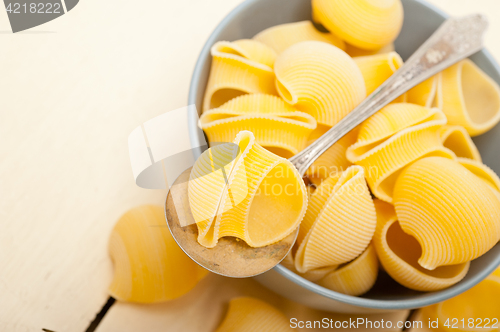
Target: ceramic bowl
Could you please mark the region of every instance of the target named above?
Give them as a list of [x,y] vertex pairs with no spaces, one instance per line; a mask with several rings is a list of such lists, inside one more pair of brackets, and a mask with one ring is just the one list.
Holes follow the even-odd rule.
[[[350,296],[335,292],[312,283],[280,265],[270,271],[254,278],[272,291],[292,300],[317,309],[337,312],[362,314],[423,307],[448,299],[465,291],[477,284],[492,272],[500,263],[500,244],[498,244],[486,254],[472,262],[467,276],[460,282],[451,287],[441,291],[424,293],[406,289],[395,282],[381,270],[376,284],[370,292],[360,297]],[[189,104],[195,104],[200,111],[211,64],[210,48],[215,42],[223,40],[231,41],[244,38],[250,38],[259,32],[274,25],[311,19],[311,6],[309,0],[247,0],[235,9],[218,25],[209,38],[201,52],[192,77],[189,95]],[[405,16],[404,23],[401,33],[395,43],[396,51],[405,59],[409,57],[435,30],[446,19],[447,15],[424,1],[414,0],[403,0]],[[500,175],[500,158],[498,158],[498,145],[500,141],[500,126],[496,126],[493,130],[474,139],[485,163],[493,169],[496,173]],[[488,51],[484,50],[473,55],[471,59],[497,82],[500,83],[500,68]],[[193,117],[189,119],[190,139],[196,142],[200,140],[197,119]]]

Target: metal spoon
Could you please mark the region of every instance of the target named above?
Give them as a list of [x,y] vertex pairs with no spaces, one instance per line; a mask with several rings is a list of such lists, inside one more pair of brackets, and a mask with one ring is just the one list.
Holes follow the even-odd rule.
[[[482,15],[477,14],[459,18],[451,18],[444,22],[436,32],[412,55],[402,67],[337,124],[312,144],[296,155],[289,159],[302,176],[317,158],[342,137],[390,102],[416,85],[435,75],[450,66],[482,49],[483,35],[488,25],[486,18]],[[187,195],[187,182],[191,168],[180,175],[171,188],[176,188],[176,197],[181,197],[181,202],[174,205],[172,189],[168,193],[165,206],[167,224],[175,240],[185,253],[201,266],[215,273],[230,277],[251,277],[267,271],[281,262],[292,248],[298,233],[298,229],[286,238],[274,244],[260,248],[249,247],[245,242],[231,237],[221,238],[215,248],[208,249],[197,243],[197,229],[190,211]]]

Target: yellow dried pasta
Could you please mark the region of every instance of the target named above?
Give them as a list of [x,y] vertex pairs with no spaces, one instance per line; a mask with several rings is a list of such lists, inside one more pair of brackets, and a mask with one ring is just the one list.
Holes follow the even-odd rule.
[[405,169],[397,179],[394,189],[394,204],[399,222],[404,232],[415,237],[422,247],[422,255],[417,262],[425,269],[433,270],[441,266],[458,264],[467,262],[481,256],[494,246],[500,239],[500,201],[491,188],[465,167],[453,160],[437,157],[429,157],[417,161]]
[[302,21],[300,22],[289,23],[271,27],[262,31],[253,37],[253,39],[265,44],[274,50],[278,55],[289,47],[299,42],[313,40],[328,43],[345,51],[345,43],[338,37],[330,33],[324,33],[317,30],[314,26],[311,21]]
[[500,121],[500,89],[497,83],[485,73],[470,60],[466,59],[446,69],[441,73],[438,86],[438,106],[447,116],[449,125],[458,125],[462,126],[469,132],[470,136],[477,136],[489,130]]
[[444,147],[449,149],[454,152],[457,157],[467,158],[481,162],[481,157],[477,148],[467,132],[464,127],[458,126],[450,126],[446,125],[448,126],[443,126],[440,130],[440,136]]
[[369,50],[374,50],[379,49],[393,42],[399,34],[402,27],[404,14],[402,4],[400,0],[312,0],[313,20],[320,23],[330,31],[348,43],[359,48]]
[[418,264],[418,260],[421,256],[422,250],[420,245],[416,239],[402,230],[395,212],[394,208],[391,204],[378,200],[374,200],[377,213],[377,228],[373,240],[377,254],[382,265],[387,273],[396,281],[400,284],[408,288],[419,291],[437,291],[448,287],[458,282],[463,279],[468,271],[470,264],[469,262],[448,266],[439,267],[431,271],[425,269]]
[[338,173],[347,170],[348,167],[352,166],[352,163],[347,160],[346,155],[347,148],[357,141],[358,130],[356,129],[350,132],[333,145],[315,161],[307,171],[306,174],[309,180],[317,186],[325,179]]
[[211,49],[212,63],[203,103],[203,111],[218,107],[237,96],[249,93],[263,93],[276,95],[276,91],[274,83],[275,77],[273,70],[274,62],[276,58],[276,53],[269,47],[257,41],[244,39],[233,42],[218,41]]
[[360,70],[363,76],[366,88],[366,94],[369,95],[399,69],[403,65],[403,61],[397,52],[391,52],[389,53],[357,57],[353,59]]
[[276,85],[278,92],[285,101],[296,108],[313,116],[318,122],[317,131],[323,132],[337,123],[366,97],[366,90],[361,72],[352,59],[343,51],[338,48],[326,43],[314,41],[306,41],[295,44],[279,55],[275,63]]
[[366,56],[371,55],[387,53],[395,51],[395,48],[393,43],[389,44],[379,49],[373,50],[367,50],[358,48],[352,45],[346,43],[346,47],[345,49],[346,53],[352,57]]
[[376,252],[372,244],[367,247],[364,253],[352,261],[340,267],[334,271],[329,273],[317,282],[319,285],[334,291],[348,295],[357,296],[361,295],[367,292],[372,288],[376,281],[378,273],[378,261]]
[[[440,303],[421,309],[422,321],[437,321],[439,325],[437,331],[463,331],[472,332],[480,330],[483,331],[500,331],[500,326],[498,323],[498,314],[500,311],[500,277],[492,275],[472,288],[452,298]],[[444,326],[448,322],[449,327]]]
[[145,205],[130,210],[122,216],[113,228],[109,242],[109,252],[114,264],[114,274],[112,282],[109,288],[109,292],[116,300],[143,303],[155,303],[174,299],[183,295],[191,290],[208,272],[193,261],[184,253],[176,243],[165,224],[164,209],[159,206]]
[[305,213],[307,206],[307,192],[301,177],[293,165],[287,160],[268,151],[255,142],[255,136],[250,131],[242,131],[235,137],[234,144],[230,143],[218,145],[209,149],[202,154],[193,167],[188,185],[188,193],[191,210],[198,229],[198,242],[208,248],[214,247],[220,237],[230,236],[240,238],[253,247],[262,247],[279,241],[291,233],[297,228]]
[[229,303],[229,308],[227,313],[221,324],[217,329],[216,332],[259,332],[263,331],[284,332],[292,332],[288,318],[280,311],[266,302],[250,297],[242,297],[233,299]]
[[346,155],[349,161],[364,168],[367,181],[374,195],[378,198],[388,202],[392,202],[394,184],[398,175],[405,166],[425,156],[440,156],[455,159],[453,152],[442,145],[438,132],[446,122],[444,114],[437,108],[429,108],[407,103],[395,103],[385,107],[367,120],[361,125],[357,142],[348,149]]
[[363,169],[358,166],[352,166],[343,172],[324,180],[311,196],[310,203],[301,225],[297,239],[298,248],[295,255],[295,268],[301,273],[320,268],[332,266],[348,262],[358,256],[366,249],[372,238],[375,230],[376,220],[375,211],[371,196],[365,181]]
[[256,142],[270,151],[287,159],[305,148],[310,134],[316,127],[316,120],[307,113],[301,112],[287,104],[283,100],[276,96],[261,94],[247,94],[233,99],[217,108],[204,112],[200,118],[200,126],[204,131],[211,146],[215,143],[231,142],[238,133],[243,130],[250,130],[255,136]]
[[493,170],[479,161],[468,159],[470,158],[457,158],[457,161],[471,172],[478,177],[492,189],[496,195],[500,198],[500,179]]
[[437,87],[440,73],[432,77],[417,85],[411,89],[407,91],[406,96],[406,102],[422,106],[429,107],[433,107],[435,102],[437,91]]

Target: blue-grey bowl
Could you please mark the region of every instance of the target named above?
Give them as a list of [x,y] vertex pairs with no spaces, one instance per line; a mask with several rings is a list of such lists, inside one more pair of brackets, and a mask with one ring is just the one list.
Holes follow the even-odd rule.
[[[498,244],[486,254],[472,262],[468,274],[461,282],[444,290],[424,293],[410,290],[399,285],[383,272],[380,273],[376,284],[370,292],[359,298],[335,292],[317,285],[301,277],[280,265],[268,272],[254,278],[273,291],[292,300],[320,310],[348,313],[370,313],[417,308],[434,304],[455,296],[471,288],[485,278],[500,265],[500,244]],[[228,14],[212,33],[202,50],[195,67],[189,93],[189,104],[195,104],[200,111],[211,64],[210,48],[217,41],[226,40],[230,41],[252,37],[259,32],[274,25],[311,19],[310,0],[247,0]],[[396,51],[406,60],[438,27],[448,17],[445,13],[421,0],[403,0],[405,16],[403,29],[395,43]],[[474,139],[485,163],[493,169],[496,173],[500,175],[500,158],[498,158],[498,145],[500,141],[500,126],[496,126],[493,130]],[[500,85],[500,68],[487,50],[475,54],[470,58]],[[200,141],[200,132],[197,128],[197,118],[189,118],[190,136],[192,142]]]

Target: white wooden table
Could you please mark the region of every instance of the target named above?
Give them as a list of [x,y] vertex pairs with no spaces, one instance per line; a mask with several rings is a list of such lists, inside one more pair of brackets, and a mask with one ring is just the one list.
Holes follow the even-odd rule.
[[[131,207],[146,203],[163,204],[166,192],[141,189],[135,186],[128,160],[127,137],[131,130],[152,117],[186,105],[189,81],[197,57],[205,40],[216,25],[240,0],[157,0],[144,2],[125,0],[81,0],[77,7],[62,17],[46,24],[14,35],[10,33],[6,12],[0,11],[0,331],[85,331],[108,299],[107,289],[112,273],[112,265],[107,253],[107,242],[111,228],[119,216]],[[114,303],[96,331],[212,331],[221,320],[230,298],[244,294],[260,297],[281,308],[290,317],[305,319],[341,316],[315,311],[293,303],[269,292],[252,280],[232,280],[212,275],[199,284],[193,292],[177,300],[159,305],[137,305]],[[500,59],[500,45],[495,40],[500,33],[500,2],[496,0],[431,0],[438,6],[452,14],[459,15],[479,11],[492,17],[486,44],[494,55]],[[405,319],[408,312],[393,314],[390,319]]]

